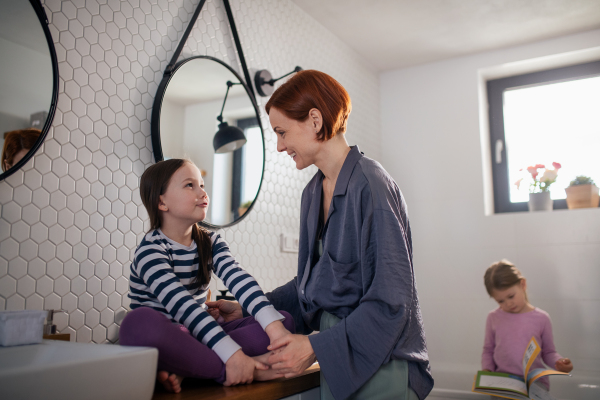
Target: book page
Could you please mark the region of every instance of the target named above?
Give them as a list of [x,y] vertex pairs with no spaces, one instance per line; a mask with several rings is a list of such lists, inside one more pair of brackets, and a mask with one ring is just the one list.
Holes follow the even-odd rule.
[[557,400],[556,398],[552,396],[549,392],[539,385],[535,384],[537,385],[534,385],[530,386],[530,391],[529,395],[531,399],[536,400]]
[[532,383],[536,380],[544,376],[553,375],[570,375],[570,374],[553,370],[549,370],[542,368],[537,368],[530,371],[527,377],[527,383],[528,387],[532,387]]
[[524,353],[523,358],[523,363],[522,361],[524,376],[527,377],[531,366],[539,353],[540,353],[541,349],[539,345],[535,339],[533,336],[527,347]]
[[524,381],[520,377],[506,374],[507,376],[490,375],[486,374],[486,375],[481,374],[478,381],[477,388],[495,389],[499,389],[513,391],[527,395],[527,388]]

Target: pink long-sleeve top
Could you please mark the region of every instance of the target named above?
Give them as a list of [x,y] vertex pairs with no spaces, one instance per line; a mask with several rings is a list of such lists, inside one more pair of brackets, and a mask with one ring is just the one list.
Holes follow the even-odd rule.
[[[544,368],[542,361],[550,368],[554,368],[556,361],[562,358],[557,352],[554,344],[550,317],[546,312],[538,308],[526,313],[516,314],[505,312],[499,308],[490,312],[487,317],[484,346],[482,357],[482,369],[487,369],[494,372],[504,372],[522,376],[523,374],[522,362],[524,351],[533,336],[541,347],[541,352],[534,361],[531,369]],[[549,388],[549,381],[546,376],[537,380]]]

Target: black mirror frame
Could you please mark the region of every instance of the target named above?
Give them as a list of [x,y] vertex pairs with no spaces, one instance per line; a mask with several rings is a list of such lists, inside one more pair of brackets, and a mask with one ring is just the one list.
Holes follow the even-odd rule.
[[[244,88],[253,105],[258,125],[261,131],[263,158],[262,173],[259,186],[256,197],[243,215],[228,224],[222,225],[215,225],[201,221],[200,225],[213,230],[231,226],[237,224],[249,214],[255,203],[262,186],[264,176],[266,155],[264,131],[262,125],[258,106],[253,94],[241,76],[227,64],[220,60],[210,56],[195,56],[183,60],[179,62],[170,70],[169,74],[165,74],[159,85],[152,109],[151,124],[151,136],[155,163],[164,160],[161,142],[160,125],[160,117],[163,99],[170,81],[175,75],[178,69],[188,62],[198,59],[205,59],[219,63],[230,71],[237,79]],[[212,141],[208,144],[212,147]]]
[[40,0],[29,0],[38,18],[44,32],[46,40],[48,45],[53,72],[53,89],[50,107],[46,120],[39,136],[34,145],[24,157],[9,169],[0,174],[0,182],[13,174],[25,165],[35,154],[44,141],[52,123],[57,106],[59,86],[59,77],[57,57],[53,40],[48,26],[49,22],[46,14]]
[[218,62],[230,70],[238,79],[248,94],[255,110],[257,120],[260,128],[263,141],[263,163],[261,179],[257,193],[257,196],[244,214],[230,223],[223,225],[214,225],[200,221],[200,225],[214,230],[231,226],[236,224],[243,220],[250,212],[255,204],[263,182],[266,158],[264,129],[261,122],[259,109],[255,96],[240,40],[238,35],[229,0],[223,0],[223,2],[241,66],[243,72],[246,79],[242,79],[240,75],[228,65],[222,61],[209,56],[198,56],[189,58],[177,63],[179,56],[204,5],[206,0],[200,0],[198,5],[176,49],[170,62],[167,66],[160,84],[159,85],[152,109],[151,126],[151,134],[154,157],[156,162],[163,160],[162,148],[160,142],[160,111],[162,104],[162,100],[168,83],[175,71],[184,63],[192,59],[199,58],[209,59]]

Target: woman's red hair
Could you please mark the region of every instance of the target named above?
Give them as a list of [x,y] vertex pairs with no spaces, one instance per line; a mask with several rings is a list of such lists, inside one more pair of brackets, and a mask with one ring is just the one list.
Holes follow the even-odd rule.
[[321,141],[328,140],[337,134],[346,132],[347,120],[352,108],[350,96],[341,84],[330,76],[322,72],[314,70],[304,70],[299,72],[277,89],[270,98],[265,107],[268,115],[272,107],[276,108],[289,118],[298,121],[304,121],[308,118],[310,109],[316,108],[321,112],[323,119],[323,126],[317,134],[317,140]]

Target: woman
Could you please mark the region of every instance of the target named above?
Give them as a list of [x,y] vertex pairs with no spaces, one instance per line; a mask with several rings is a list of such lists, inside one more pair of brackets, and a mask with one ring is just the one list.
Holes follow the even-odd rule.
[[4,135],[4,142],[2,154],[2,170],[6,171],[18,163],[33,147],[38,139],[41,131],[36,129],[23,129],[21,130],[17,130],[6,132]]
[[[275,92],[266,105],[272,127],[277,136],[277,150],[291,156],[299,170],[314,164],[320,169],[302,192],[298,274],[293,280],[266,295],[276,308],[290,312],[296,321],[298,332],[306,334],[316,329],[321,332],[310,336],[288,335],[273,342],[269,349],[275,352],[269,359],[272,367],[289,377],[297,375],[318,359],[322,374],[321,399],[424,399],[433,387],[412,263],[411,233],[403,197],[397,185],[379,163],[362,155],[357,146],[349,147],[344,135],[351,104],[348,92],[328,74],[307,69],[298,73]],[[239,305],[222,302],[211,303],[225,319],[241,317],[242,311]]]

